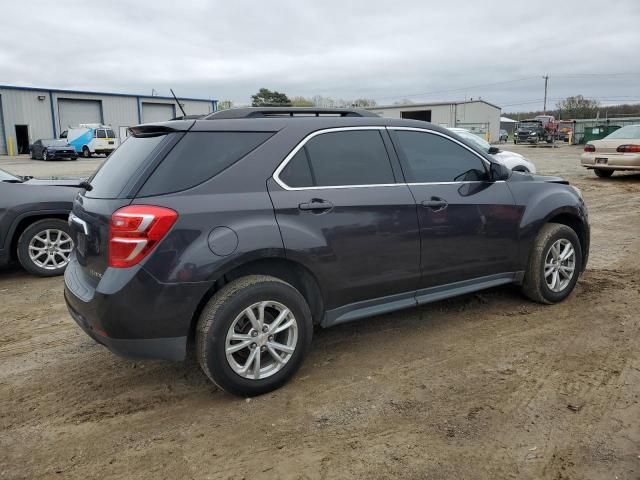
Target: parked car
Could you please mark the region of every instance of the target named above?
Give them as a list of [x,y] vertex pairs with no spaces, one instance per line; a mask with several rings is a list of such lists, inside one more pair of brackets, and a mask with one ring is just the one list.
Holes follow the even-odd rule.
[[499,133],[499,141],[502,142],[506,142],[508,141],[508,137],[509,135],[507,131],[503,129],[501,129]]
[[536,173],[536,167],[531,161],[519,153],[501,150],[497,147],[491,145],[483,139],[468,130],[460,128],[449,128],[449,130],[466,140],[470,142],[512,170],[522,172]]
[[112,128],[108,126],[97,124],[80,124],[79,126],[63,131],[60,137],[67,140],[69,144],[73,146],[76,152],[85,158],[89,158],[94,154],[104,154],[108,156],[116,149],[119,143]]
[[65,273],[65,297],[71,316],[88,335],[118,354],[136,358],[184,359],[189,338],[194,338],[198,363],[209,378],[222,389],[237,395],[259,395],[283,385],[299,368],[310,345],[314,324],[325,327],[505,284],[518,284],[530,299],[551,305],[569,296],[587,262],[589,238],[587,211],[579,191],[562,179],[513,172],[478,146],[443,128],[421,121],[381,118],[362,110],[250,108],[223,111],[199,120],[174,121],[132,127],[132,134],[110,157],[75,200],[70,218],[76,248]]
[[546,127],[555,126],[555,122],[545,124],[538,116],[534,119],[530,119],[519,122],[515,131],[514,132],[514,144],[522,143],[537,144],[542,141],[553,144],[555,132]]
[[51,160],[66,159],[77,160],[77,154],[74,148],[64,140],[56,139],[38,139],[30,147],[30,151],[31,159],[41,159],[45,161]]
[[0,169],[0,266],[16,260],[30,273],[40,276],[48,276],[61,275],[68,263],[73,244],[67,219],[72,206],[73,199],[77,193],[81,180],[75,179],[35,179],[31,177],[19,177]]
[[581,156],[581,162],[582,166],[588,169],[593,169],[594,173],[599,177],[610,177],[616,170],[625,171],[640,171],[640,125],[627,125],[611,133],[603,139],[597,140],[593,140],[584,147],[584,151]]

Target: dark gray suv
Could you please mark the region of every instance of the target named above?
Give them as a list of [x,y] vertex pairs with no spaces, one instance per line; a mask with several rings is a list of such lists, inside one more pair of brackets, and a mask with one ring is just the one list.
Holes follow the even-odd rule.
[[236,395],[261,395],[284,384],[300,366],[310,345],[314,325],[325,327],[504,284],[517,283],[531,300],[552,304],[568,297],[587,262],[589,235],[587,211],[579,191],[560,178],[514,173],[448,130],[420,121],[384,119],[359,110],[285,109],[226,110],[199,120],[186,120],[138,126],[95,175],[76,198],[70,218],[76,248],[65,274],[65,296],[71,315],[87,334],[116,353],[133,358],[183,359],[192,338],[202,370],[221,388]]

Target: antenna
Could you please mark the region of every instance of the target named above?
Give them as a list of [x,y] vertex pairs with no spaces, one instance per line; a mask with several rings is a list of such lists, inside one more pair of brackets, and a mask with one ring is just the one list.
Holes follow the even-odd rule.
[[178,100],[173,90],[171,88],[170,90],[176,102],[183,114],[183,116],[185,116],[187,115],[184,109]]

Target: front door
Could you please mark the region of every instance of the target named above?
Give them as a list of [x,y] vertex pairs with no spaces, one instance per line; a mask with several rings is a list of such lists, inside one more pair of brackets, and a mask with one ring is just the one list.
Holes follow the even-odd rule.
[[415,203],[408,186],[395,173],[388,152],[383,138],[388,134],[383,128],[342,129],[316,133],[293,152],[269,182],[269,189],[282,235],[287,256],[305,265],[318,279],[324,290],[325,309],[330,310],[350,304],[385,297],[384,303],[397,302],[415,303],[413,296],[420,278],[420,239]]
[[417,203],[421,235],[421,260],[422,272],[421,289],[435,287],[468,280],[512,274],[515,267],[518,244],[517,232],[521,213],[504,181],[493,182],[488,179],[488,161],[470,148],[457,140],[438,132],[419,129],[392,129],[391,134],[398,151],[408,183]]

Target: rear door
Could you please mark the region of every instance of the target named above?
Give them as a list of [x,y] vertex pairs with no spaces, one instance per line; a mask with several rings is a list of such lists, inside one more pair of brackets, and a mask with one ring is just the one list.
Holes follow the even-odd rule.
[[421,288],[429,288],[467,280],[513,272],[518,248],[517,237],[520,212],[505,181],[491,182],[488,177],[488,161],[479,154],[456,139],[439,132],[413,128],[394,127],[390,132],[399,155],[407,181],[416,200],[421,234],[421,259],[422,273]]
[[394,300],[411,302],[420,277],[419,259],[420,243],[415,202],[407,185],[402,181],[399,169],[394,170],[392,147],[384,127],[329,129],[317,132],[308,137],[288,156],[269,182],[269,189],[282,235],[287,256],[304,264],[316,275],[324,291],[325,309],[329,310],[352,303],[383,297],[393,302],[392,295],[400,295]]

